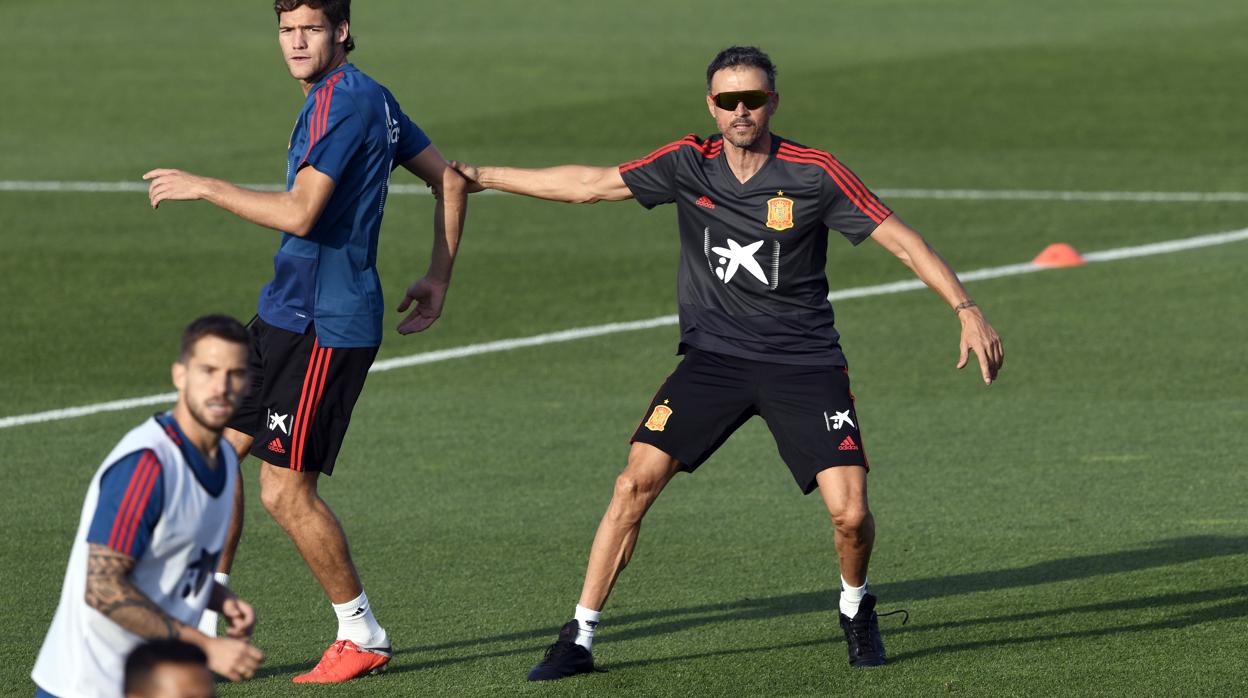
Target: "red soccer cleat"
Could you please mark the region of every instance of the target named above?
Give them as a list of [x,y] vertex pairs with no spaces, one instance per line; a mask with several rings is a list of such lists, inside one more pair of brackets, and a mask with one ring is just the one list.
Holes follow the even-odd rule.
[[383,648],[362,648],[350,640],[343,639],[335,642],[326,650],[318,664],[310,672],[292,678],[293,683],[340,683],[365,675],[379,672],[391,659],[392,650],[389,643]]

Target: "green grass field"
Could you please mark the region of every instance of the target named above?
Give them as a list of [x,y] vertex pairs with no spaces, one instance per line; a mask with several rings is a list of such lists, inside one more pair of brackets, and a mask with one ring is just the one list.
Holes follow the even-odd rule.
[[[798,494],[762,422],[750,422],[697,475],[678,477],[648,516],[637,554],[610,601],[594,652],[608,672],[544,686],[523,678],[574,608],[591,537],[646,401],[675,364],[673,326],[427,364],[371,377],[335,474],[321,489],[344,522],[371,600],[397,644],[389,674],[322,690],[289,684],[334,636],[331,609],[290,543],[258,504],[254,461],[247,462],[248,521],[232,585],[260,611],[256,642],[269,656],[257,681],[218,687],[222,696],[349,695],[793,695],[888,696],[1243,695],[1248,692],[1248,474],[1248,374],[1244,370],[1247,242],[970,284],[1003,338],[1009,359],[997,385],[954,370],[958,324],[933,294],[921,291],[840,301],[836,309],[872,460],[871,495],[879,531],[870,577],[883,609],[908,608],[910,624],[882,620],[891,665],[865,673],[848,669],[836,615],[837,563],[822,502]],[[714,130],[702,102],[705,63],[728,43],[758,43],[781,69],[775,132],[836,153],[874,188],[1245,192],[1247,5],[1228,1],[988,2],[563,3],[559,2],[419,3],[371,0],[355,7],[356,64],[389,86],[446,155],[476,163],[526,165],[624,162],[687,133]],[[302,98],[281,63],[266,2],[104,4],[75,1],[6,5],[10,60],[0,132],[0,180],[134,181],[150,167],[175,166],[240,182],[279,182],[284,172],[284,143]],[[247,319],[270,272],[276,236],[200,203],[149,209],[143,194],[0,192],[1,417],[165,392],[178,332],[194,315],[221,310]],[[576,207],[491,195],[475,198],[445,317],[423,336],[387,336],[380,358],[674,313],[675,213],[626,203]],[[6,486],[0,608],[0,695],[32,695],[28,674],[53,612],[87,481],[119,437],[156,408],[141,408],[0,430],[0,474]],[[1062,240],[1088,252],[1248,227],[1248,203],[950,200],[885,198],[960,271],[1017,263]],[[431,198],[391,197],[378,262],[391,304],[427,264]],[[853,248],[834,237],[827,274],[836,290],[905,279],[909,272],[875,245]]]

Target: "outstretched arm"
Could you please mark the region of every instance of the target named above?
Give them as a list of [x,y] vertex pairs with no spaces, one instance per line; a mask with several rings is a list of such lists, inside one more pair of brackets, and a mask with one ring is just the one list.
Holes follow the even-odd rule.
[[196,175],[175,169],[154,169],[144,174],[143,179],[149,182],[149,203],[155,209],[165,200],[204,200],[252,223],[302,237],[311,231],[333,192],[336,183],[332,178],[309,165],[300,169],[290,190],[282,192],[261,192],[243,188],[222,180]]
[[131,582],[129,576],[136,563],[135,558],[103,545],[90,543],[89,548],[85,602],[92,608],[127,630],[141,637],[152,639],[159,638],[179,639],[200,647],[208,657],[210,669],[232,681],[238,681],[252,677],[263,659],[263,652],[243,640],[228,638],[210,638],[197,630],[172,618]]
[[399,325],[397,330],[403,335],[424,330],[434,323],[441,313],[449,285],[466,215],[468,184],[447,162],[433,145],[429,145],[416,156],[404,163],[404,167],[427,183],[437,194],[433,224],[433,246],[429,267],[425,276],[410,286],[398,308],[398,312],[405,312],[415,301],[415,306]]
[[576,165],[568,165],[539,169],[527,169],[504,167],[476,167],[465,163],[453,162],[453,166],[468,180],[482,189],[489,189],[567,203],[595,203],[599,201],[617,201],[633,198],[633,193],[625,183],[617,167],[596,167]]
[[870,236],[910,268],[918,278],[940,295],[956,313],[961,323],[960,353],[957,368],[962,369],[968,362],[968,352],[974,352],[979,362],[984,383],[991,385],[1004,361],[1004,353],[1000,337],[988,322],[979,306],[972,300],[952,269],[927,243],[920,234],[901,221],[897,215],[891,215]]

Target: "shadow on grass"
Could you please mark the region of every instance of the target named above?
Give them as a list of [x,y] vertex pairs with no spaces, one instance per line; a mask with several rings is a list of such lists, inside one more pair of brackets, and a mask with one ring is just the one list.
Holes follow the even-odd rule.
[[[1208,559],[1248,553],[1248,537],[1196,536],[1164,540],[1148,547],[1041,562],[1018,568],[924,578],[876,585],[872,588],[888,608],[900,603],[1008,588],[1031,586],[1162,567]],[[1171,594],[932,625],[917,624],[885,631],[891,634],[1024,621],[1080,613],[1098,613],[1209,602],[1232,598],[1238,601],[1148,623],[963,643],[896,655],[891,661],[902,661],[940,652],[968,650],[991,646],[1110,635],[1119,633],[1175,628],[1248,614],[1248,587],[1242,586],[1216,590]],[[609,617],[611,641],[622,641],[679,632],[701,625],[829,612],[835,608],[837,589],[818,591],[624,614]],[[512,655],[530,655],[535,663],[559,629],[558,624],[530,630],[398,649],[390,673],[400,673]],[[766,647],[741,648],[611,664],[615,668],[808,646],[828,641],[820,639]],[[402,655],[433,653],[465,648],[463,655],[411,663],[399,661]],[[307,664],[264,667],[258,675],[263,676],[306,670]],[[525,646],[491,650],[485,647],[496,643],[507,644],[524,642]]]

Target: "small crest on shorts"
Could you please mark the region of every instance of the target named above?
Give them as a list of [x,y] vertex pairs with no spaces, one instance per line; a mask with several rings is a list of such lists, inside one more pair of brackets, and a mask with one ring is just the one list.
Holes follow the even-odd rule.
[[665,404],[656,405],[650,416],[644,426],[651,431],[664,431],[667,422],[673,413],[673,410]]
[[782,196],[784,192],[778,191],[778,196],[768,200],[768,217],[766,223],[766,227],[779,231],[794,227],[793,216],[793,200]]

